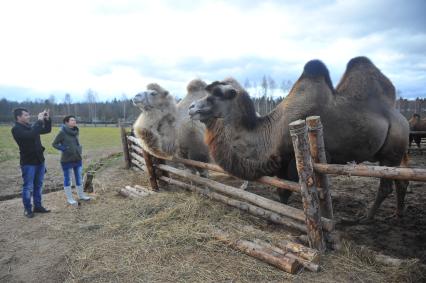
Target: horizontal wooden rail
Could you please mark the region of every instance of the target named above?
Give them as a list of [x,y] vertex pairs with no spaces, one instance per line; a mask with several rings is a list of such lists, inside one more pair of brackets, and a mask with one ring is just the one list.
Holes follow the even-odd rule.
[[319,173],[326,174],[346,175],[355,176],[359,176],[372,177],[393,179],[419,181],[426,182],[426,169],[414,168],[389,167],[381,166],[373,166],[360,164],[354,165],[346,165],[326,164],[314,163],[313,166],[315,171]]
[[274,223],[281,224],[286,226],[306,233],[307,231],[306,225],[301,222],[288,217],[283,216],[273,212],[239,200],[234,199],[218,193],[210,191],[209,189],[204,189],[191,184],[187,184],[177,180],[163,176],[158,179],[166,182],[206,196],[210,198],[224,203],[230,206],[238,208],[251,214],[265,218]]
[[[185,171],[166,165],[158,164],[156,167],[167,172],[180,176],[206,186],[218,192],[238,198],[256,205],[260,207],[277,213],[300,221],[305,221],[305,215],[303,211],[299,209],[280,203],[246,191],[211,180],[206,178],[200,177]],[[334,230],[334,223],[332,220],[322,217],[321,218],[321,222],[322,220],[324,230],[329,232]]]
[[410,131],[410,134],[426,134],[426,131]]

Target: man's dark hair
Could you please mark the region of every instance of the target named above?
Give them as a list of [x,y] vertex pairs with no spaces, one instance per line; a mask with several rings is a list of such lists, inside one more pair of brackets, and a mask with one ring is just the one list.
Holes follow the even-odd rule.
[[23,112],[30,112],[27,109],[23,108],[17,108],[13,110],[13,112],[15,120],[16,121],[18,116],[22,116]]
[[65,116],[63,120],[64,125],[65,123],[70,122],[68,121],[72,118],[76,119],[77,118],[73,115],[67,115],[69,116]]

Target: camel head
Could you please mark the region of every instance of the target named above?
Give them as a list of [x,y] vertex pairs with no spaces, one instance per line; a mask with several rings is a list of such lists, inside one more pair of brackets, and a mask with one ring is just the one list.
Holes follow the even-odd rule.
[[174,100],[167,90],[164,89],[159,85],[155,83],[152,83],[147,86],[147,91],[138,92],[132,100],[133,104],[137,107],[142,111],[149,111],[153,109],[162,109],[167,108],[174,103]]
[[415,113],[415,115],[414,113],[409,121],[410,130],[414,130],[414,129],[417,125],[418,124],[420,123],[421,119],[420,115]]
[[218,118],[224,118],[231,112],[232,108],[233,102],[237,95],[237,91],[230,83],[216,81],[206,86],[207,95],[200,99],[195,101],[190,105],[189,110],[189,114],[193,120],[198,120],[205,121]]

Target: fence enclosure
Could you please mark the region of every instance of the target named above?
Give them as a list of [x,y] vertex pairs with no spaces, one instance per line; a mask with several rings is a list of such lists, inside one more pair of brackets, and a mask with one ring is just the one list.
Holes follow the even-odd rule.
[[[426,182],[426,170],[417,168],[407,168],[359,165],[345,165],[327,164],[324,145],[322,126],[319,116],[313,116],[303,120],[295,121],[289,124],[290,131],[293,143],[299,177],[299,183],[266,176],[255,181],[265,184],[292,191],[301,194],[304,209],[301,210],[234,187],[226,185],[210,179],[201,177],[165,164],[158,157],[154,158],[142,149],[140,141],[136,138],[127,134],[122,126],[121,130],[124,158],[127,168],[148,171],[151,190],[158,190],[158,181],[173,184],[198,193],[206,195],[213,199],[220,201],[276,223],[283,224],[294,229],[307,233],[309,246],[322,252],[335,244],[332,198],[329,188],[328,174],[376,177],[405,180],[412,180]],[[222,168],[216,165],[174,157],[170,161],[186,165],[193,166],[226,174]],[[190,184],[171,178],[169,174],[191,181]],[[160,177],[156,177],[156,169],[166,173]],[[154,159],[161,162],[153,162]]]

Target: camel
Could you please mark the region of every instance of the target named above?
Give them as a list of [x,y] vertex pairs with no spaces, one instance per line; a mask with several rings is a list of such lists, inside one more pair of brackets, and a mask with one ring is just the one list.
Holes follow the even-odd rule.
[[[410,130],[413,131],[426,131],[426,119],[421,119],[419,114],[413,114],[413,115],[409,121]],[[426,134],[410,134],[409,137],[409,146],[410,148],[413,140],[414,140],[418,148],[420,148],[421,138],[426,138]]]
[[[201,120],[206,126],[205,138],[213,158],[224,170],[243,179],[254,180],[264,175],[274,176],[295,181],[298,180],[288,123],[314,115],[320,115],[324,130],[324,140],[329,162],[340,164],[368,161],[377,162],[384,166],[399,166],[404,159],[408,143],[407,137],[409,129],[407,120],[394,109],[395,97],[395,89],[389,79],[366,57],[357,57],[350,60],[343,77],[335,90],[333,87],[327,67],[320,60],[312,60],[305,65],[304,70],[286,98],[269,114],[262,117],[256,117],[253,103],[246,91],[232,80],[211,83],[206,88],[208,95],[190,105],[189,113],[193,120]],[[376,199],[367,214],[359,220],[367,222],[373,219],[376,212],[382,202],[392,191],[393,180],[381,179]],[[397,195],[397,204],[396,215],[401,216],[408,182],[395,180]],[[281,202],[286,203],[291,192],[278,190]]]
[[[153,156],[170,160],[174,156],[205,162],[209,162],[209,152],[203,138],[205,127],[201,122],[191,120],[187,113],[187,109],[193,101],[202,97],[205,95],[205,82],[198,79],[194,79],[187,85],[187,94],[177,105],[173,96],[166,90],[156,83],[152,83],[147,86],[147,90],[139,93],[133,98],[133,102],[142,112],[136,121],[133,126],[136,137],[140,139],[143,148]],[[190,168],[195,174],[197,170],[201,176],[207,176],[209,171],[202,169]]]

